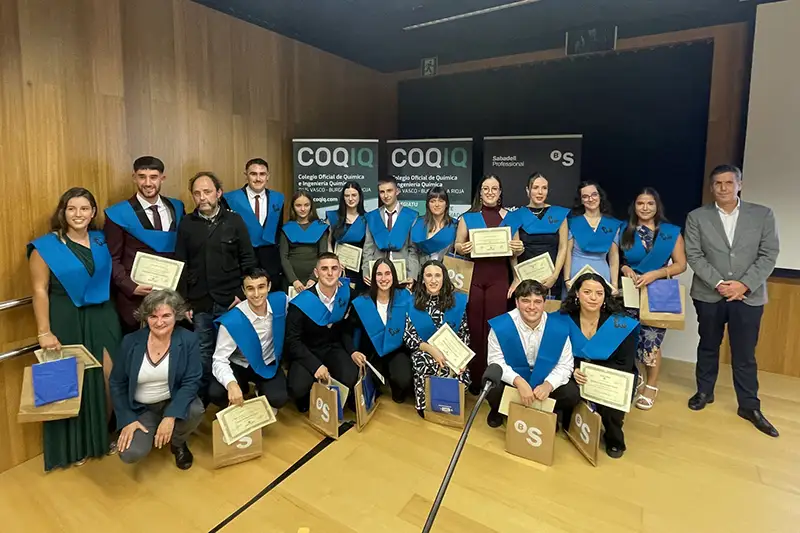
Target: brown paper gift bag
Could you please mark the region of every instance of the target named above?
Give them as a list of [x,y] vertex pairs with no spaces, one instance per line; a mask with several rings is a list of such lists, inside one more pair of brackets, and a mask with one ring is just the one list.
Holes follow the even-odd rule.
[[[359,375],[359,379],[355,386],[356,423],[357,431],[362,431],[376,411],[379,401],[375,394],[376,390],[376,386],[367,372],[361,369]],[[368,396],[373,398],[368,406]],[[370,383],[365,382],[370,379]]]
[[220,426],[218,420],[212,421],[212,434],[213,468],[218,469],[261,457],[263,453],[263,445],[261,428],[255,431],[230,445],[225,444]]
[[84,377],[84,364],[78,360],[77,366],[78,380],[78,396],[73,398],[37,407],[34,403],[34,394],[32,380],[32,367],[25,367],[24,371],[17,419],[17,423],[44,422],[72,418],[77,416],[80,410]]
[[680,284],[681,313],[658,313],[650,312],[647,287],[643,287],[640,291],[640,305],[639,320],[642,325],[668,329],[683,330],[685,326],[686,294],[686,287]]
[[544,311],[548,313],[556,312],[560,310],[562,304],[561,300],[553,299],[546,299],[544,305]]
[[459,257],[451,255],[447,255],[441,260],[447,269],[449,277],[458,291],[469,294],[470,287],[473,273],[474,265],[472,261]]
[[311,425],[325,435],[338,440],[338,430],[340,422],[338,411],[338,391],[316,381],[312,386],[309,409],[309,421]]
[[557,417],[556,413],[549,413],[526,407],[517,403],[511,403],[509,407],[508,421],[506,432],[506,451],[514,455],[542,464],[549,466],[553,463]]
[[597,465],[599,447],[600,435],[602,424],[601,416],[590,409],[586,402],[580,401],[573,411],[569,430],[567,435],[578,450],[593,466]]
[[442,412],[434,411],[432,407],[430,383],[430,376],[425,379],[425,395],[426,401],[425,416],[425,420],[442,425],[457,428],[463,428],[465,425],[465,387],[463,383],[459,382],[459,414],[449,414]]

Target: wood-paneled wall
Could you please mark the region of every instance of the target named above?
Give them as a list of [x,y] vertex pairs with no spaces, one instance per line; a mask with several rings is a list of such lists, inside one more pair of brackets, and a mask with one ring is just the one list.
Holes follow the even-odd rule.
[[[291,138],[300,136],[378,138],[395,135],[396,84],[384,75],[186,0],[1,0],[0,5],[0,173],[4,185],[3,206],[0,215],[0,301],[31,295],[24,244],[48,229],[48,220],[62,192],[73,185],[91,189],[102,207],[131,195],[131,162],[140,155],[153,154],[165,161],[168,177],[162,192],[191,202],[186,180],[198,170],[212,170],[220,176],[227,190],[243,182],[243,164],[251,157],[265,157],[270,163],[273,188],[291,193]],[[0,472],[40,452],[40,429],[35,425],[18,426],[15,421],[22,367],[30,358],[0,364]],[[4,350],[35,341],[35,327],[30,306],[0,315],[0,345]]]

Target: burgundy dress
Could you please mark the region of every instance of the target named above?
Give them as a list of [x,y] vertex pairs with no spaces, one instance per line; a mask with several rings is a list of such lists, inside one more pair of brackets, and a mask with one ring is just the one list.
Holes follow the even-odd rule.
[[[507,293],[510,285],[509,272],[509,262],[507,257],[475,259],[467,309],[467,319],[471,337],[470,347],[476,354],[469,365],[470,372],[473,379],[473,384],[480,384],[484,372],[487,366],[487,348],[489,329],[488,320],[507,312]],[[490,208],[483,205],[481,210],[486,226],[490,228],[497,227],[501,224],[502,218],[499,207]]]

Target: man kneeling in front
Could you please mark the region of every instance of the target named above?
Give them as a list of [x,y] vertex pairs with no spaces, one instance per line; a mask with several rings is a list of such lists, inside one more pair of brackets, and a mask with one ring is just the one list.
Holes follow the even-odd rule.
[[[544,304],[548,290],[540,282],[525,279],[514,291],[516,308],[489,321],[490,329],[487,354],[488,364],[497,364],[503,369],[502,380],[506,385],[516,388],[525,406],[531,406],[535,400],[553,399],[556,403],[555,408],[564,429],[568,429],[572,411],[580,398],[578,387],[572,377],[574,363],[569,335],[569,318],[558,313],[544,314]],[[486,423],[491,427],[500,427],[505,417],[498,412],[505,386],[492,389],[486,397],[491,409]]]

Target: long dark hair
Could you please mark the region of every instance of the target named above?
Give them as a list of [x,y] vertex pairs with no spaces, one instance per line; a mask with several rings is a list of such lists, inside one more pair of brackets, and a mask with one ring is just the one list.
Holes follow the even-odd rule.
[[502,192],[503,188],[501,180],[497,175],[492,174],[488,174],[483,176],[478,185],[476,192],[474,196],[472,205],[467,212],[480,212],[482,207],[481,192],[483,184],[490,179],[496,179],[500,188],[500,192],[497,207],[502,209],[503,205],[503,194]]
[[89,202],[94,211],[92,218],[88,226],[87,230],[96,230],[95,219],[97,215],[97,203],[94,196],[89,190],[79,187],[73,187],[64,192],[60,198],[56,209],[51,218],[50,225],[52,231],[56,232],[62,239],[68,229],[65,213],[69,200],[76,198],[86,198]]
[[596,188],[600,199],[599,210],[602,215],[613,217],[613,210],[611,204],[608,200],[606,193],[599,184],[593,181],[581,181],[577,187],[572,210],[571,211],[571,216],[579,216],[585,214],[585,208],[583,205],[581,197],[581,190],[586,187],[593,186]]
[[652,196],[656,205],[656,212],[653,218],[653,222],[655,226],[654,241],[658,235],[660,224],[668,221],[664,214],[664,208],[659,193],[653,188],[649,187],[645,187],[638,193],[629,207],[628,212],[628,224],[621,237],[621,249],[628,250],[634,245],[634,237],[638,223],[638,217],[636,213],[636,206],[639,196],[646,195]]
[[298,217],[297,216],[294,206],[296,200],[302,197],[308,198],[310,205],[310,210],[308,216],[308,223],[319,220],[313,198],[309,192],[304,190],[299,190],[292,195],[289,216],[289,221],[296,221]]
[[375,277],[378,267],[382,264],[386,264],[390,269],[392,276],[393,282],[389,292],[389,301],[388,306],[390,310],[392,306],[395,290],[403,288],[400,285],[394,264],[386,258],[378,258],[374,264],[371,273],[371,284],[369,290],[369,295],[373,302],[377,302],[377,296],[379,290],[375,281]]
[[443,282],[439,294],[439,307],[443,312],[455,306],[455,288],[449,277],[447,268],[440,260],[429,260],[421,266],[417,281],[414,286],[414,307],[419,310],[425,310],[430,297],[427,292],[424,283],[424,275],[425,269],[429,266],[435,266],[441,269],[443,274]]
[[432,199],[443,199],[446,204],[443,221],[445,226],[453,223],[453,220],[449,213],[450,207],[450,202],[448,193],[442,186],[435,186],[428,190],[426,197],[425,212],[423,220],[426,228],[428,231],[432,231],[435,227],[435,221],[434,217],[430,211],[429,204]]
[[613,297],[611,288],[602,276],[592,273],[585,273],[575,280],[560,308],[560,312],[572,315],[580,312],[580,307],[577,295],[582,285],[587,281],[595,281],[601,284],[604,290],[604,300],[602,312],[609,314],[622,314],[624,309],[617,299]]
[[365,215],[364,198],[361,186],[356,181],[347,181],[340,192],[339,199],[339,204],[337,210],[338,217],[336,223],[332,228],[332,234],[335,241],[339,241],[346,232],[345,225],[347,221],[347,206],[344,199],[345,190],[352,189],[357,191],[359,195],[359,200],[356,208],[359,215]]

